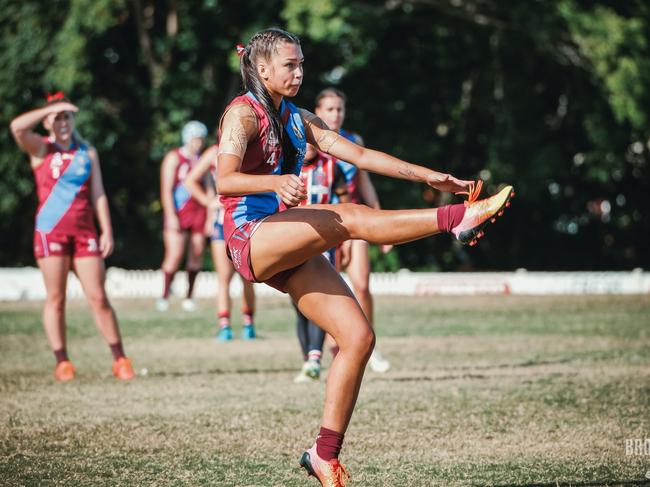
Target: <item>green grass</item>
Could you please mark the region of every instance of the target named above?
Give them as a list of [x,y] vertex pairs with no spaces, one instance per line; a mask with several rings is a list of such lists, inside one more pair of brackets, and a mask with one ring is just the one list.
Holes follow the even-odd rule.
[[[645,296],[619,297],[505,297],[378,298],[376,324],[379,348],[394,366],[385,376],[367,372],[341,457],[352,474],[352,485],[377,486],[486,485],[641,485],[650,469],[650,456],[625,454],[625,438],[650,438],[650,299]],[[53,360],[40,325],[40,303],[0,303],[0,485],[273,486],[318,485],[297,468],[297,460],[317,432],[324,394],[323,384],[292,384],[301,360],[293,329],[294,316],[286,299],[266,299],[259,302],[258,325],[261,339],[253,343],[215,344],[212,303],[201,301],[199,313],[186,314],[174,308],[165,315],[154,313],[152,301],[116,301],[127,351],[138,370],[149,371],[130,383],[117,383],[110,375],[110,354],[95,330],[84,302],[71,302],[68,310],[70,354],[78,370],[78,379],[66,385],[52,381]]]

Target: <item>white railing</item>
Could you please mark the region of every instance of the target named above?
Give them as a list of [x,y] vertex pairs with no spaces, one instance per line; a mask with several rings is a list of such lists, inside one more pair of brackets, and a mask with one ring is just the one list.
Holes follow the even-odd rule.
[[[403,295],[408,296],[502,294],[537,295],[582,294],[650,294],[650,273],[637,269],[629,272],[529,272],[522,270],[515,272],[473,273],[423,273],[404,270],[394,273],[372,273],[370,283],[371,291],[378,295]],[[107,273],[106,287],[109,295],[114,298],[155,298],[161,294],[163,280],[161,271],[145,270],[129,270],[110,268]],[[37,268],[0,268],[0,300],[17,300],[44,299],[45,291],[41,274]],[[215,272],[203,272],[198,275],[194,295],[199,298],[209,298],[215,296],[218,285]],[[81,285],[71,272],[68,281],[68,298],[78,298],[83,296]],[[183,296],[187,285],[186,273],[178,272],[171,291],[178,296]],[[281,295],[278,291],[261,284],[256,284],[256,292],[261,296]],[[236,296],[241,294],[242,288],[240,279],[236,276],[231,283],[231,292]]]

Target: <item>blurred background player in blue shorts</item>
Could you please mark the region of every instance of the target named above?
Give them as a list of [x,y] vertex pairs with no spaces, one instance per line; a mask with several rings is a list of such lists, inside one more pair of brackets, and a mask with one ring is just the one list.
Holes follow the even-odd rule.
[[[208,209],[208,224],[210,228],[211,252],[218,280],[217,301],[217,309],[218,325],[217,340],[223,342],[231,341],[233,337],[230,319],[232,304],[230,293],[230,283],[235,272],[233,265],[227,255],[224,237],[223,222],[224,209],[216,192],[216,188],[218,144],[214,144],[204,151],[195,167],[188,174],[185,180],[185,185],[195,199]],[[243,321],[242,336],[243,340],[251,340],[256,338],[254,323],[255,295],[252,283],[242,278],[243,292],[242,315]],[[211,175],[209,183],[206,187],[203,183],[207,174]]]

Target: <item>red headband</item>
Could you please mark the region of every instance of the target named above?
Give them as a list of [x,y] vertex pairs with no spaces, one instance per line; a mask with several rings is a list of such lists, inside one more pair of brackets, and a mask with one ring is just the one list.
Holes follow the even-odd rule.
[[52,94],[48,92],[46,95],[46,100],[48,103],[54,101],[62,100],[66,97],[65,96],[62,90]]
[[237,44],[236,47],[237,55],[240,57],[242,57],[246,51],[246,47],[242,44]]

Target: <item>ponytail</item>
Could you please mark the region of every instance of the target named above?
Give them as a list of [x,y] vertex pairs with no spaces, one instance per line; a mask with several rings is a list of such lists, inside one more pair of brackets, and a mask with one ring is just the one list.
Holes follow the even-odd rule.
[[296,167],[297,151],[286,132],[280,113],[276,108],[257,71],[257,63],[258,59],[270,60],[279,43],[284,42],[300,45],[298,37],[281,29],[271,28],[260,31],[253,36],[247,46],[238,46],[238,53],[240,57],[240,69],[243,83],[244,91],[250,91],[256,98],[261,105],[269,121],[269,131],[267,143],[281,145],[283,155],[282,174],[293,173]]

